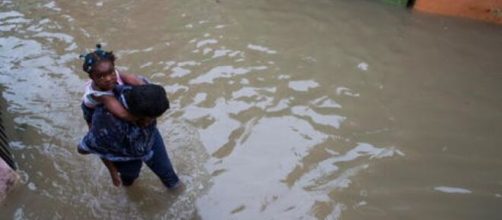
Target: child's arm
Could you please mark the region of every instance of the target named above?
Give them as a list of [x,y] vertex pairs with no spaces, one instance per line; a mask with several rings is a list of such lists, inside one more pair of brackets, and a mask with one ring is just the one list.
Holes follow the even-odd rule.
[[138,85],[142,85],[145,84],[143,80],[142,80],[136,76],[131,74],[129,74],[119,73],[120,77],[125,84],[134,86]]
[[121,183],[120,178],[118,174],[118,172],[115,166],[111,161],[101,158],[102,161],[107,168],[109,172],[112,179],[113,184],[116,186],[120,186]]
[[115,97],[111,96],[100,96],[95,98],[100,102],[103,103],[107,110],[117,117],[123,120],[131,122],[136,122],[138,118],[133,115],[127,111]]

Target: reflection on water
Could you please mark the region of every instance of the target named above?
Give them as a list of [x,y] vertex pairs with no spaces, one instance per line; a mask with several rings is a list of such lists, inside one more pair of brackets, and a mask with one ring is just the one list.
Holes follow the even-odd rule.
[[[467,21],[414,14],[370,1],[196,1],[141,2],[109,0],[96,2],[40,1],[13,2],[5,0],[0,2],[0,81],[5,88],[3,96],[8,102],[7,125],[23,182],[1,207],[0,219],[76,218],[141,219],[405,219],[416,217],[431,219],[497,219],[502,201],[502,177],[496,168],[501,166],[499,145],[502,119],[499,72],[502,68],[498,58],[502,45],[502,31],[499,27]],[[105,169],[97,158],[76,154],[75,143],[87,131],[78,108],[86,76],[80,69],[79,55],[98,41],[117,53],[119,68],[148,77],[165,87],[172,102],[172,109],[158,122],[174,165],[188,188],[181,196],[168,193],[147,168],[136,185],[128,189],[113,187]]]

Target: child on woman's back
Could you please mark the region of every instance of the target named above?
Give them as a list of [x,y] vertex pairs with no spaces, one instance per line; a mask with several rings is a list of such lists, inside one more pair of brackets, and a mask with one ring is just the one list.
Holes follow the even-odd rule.
[[[115,57],[112,51],[105,51],[101,49],[101,45],[98,44],[95,51],[84,56],[83,70],[87,73],[91,79],[86,85],[85,92],[81,106],[84,114],[84,118],[90,128],[92,125],[92,117],[95,107],[99,105],[104,105],[106,109],[117,117],[123,120],[135,123],[138,119],[127,111],[114,96],[113,90],[116,85],[121,85],[125,84],[132,85],[139,85],[144,84],[144,81],[133,75],[122,73],[115,69]],[[113,183],[116,187],[120,185],[120,179],[117,171],[114,165],[109,160],[102,159],[103,162],[108,169],[112,178]],[[84,149],[79,148],[78,152],[82,154],[88,154],[88,152]]]

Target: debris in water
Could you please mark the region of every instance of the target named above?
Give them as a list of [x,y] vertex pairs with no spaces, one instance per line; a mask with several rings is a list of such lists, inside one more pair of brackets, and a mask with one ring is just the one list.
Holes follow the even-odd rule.
[[360,63],[359,63],[357,67],[362,70],[365,71],[369,70],[368,69],[368,65],[369,66],[367,63],[363,62],[362,62]]

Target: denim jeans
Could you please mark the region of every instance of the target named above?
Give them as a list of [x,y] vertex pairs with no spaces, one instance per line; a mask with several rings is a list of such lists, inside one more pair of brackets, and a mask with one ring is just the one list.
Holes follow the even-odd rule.
[[143,162],[157,175],[164,185],[168,188],[172,188],[177,186],[180,182],[178,177],[173,168],[167,153],[164,145],[163,140],[158,130],[154,135],[154,144],[152,148],[153,152],[153,156],[148,160],[144,161],[140,160],[123,161],[117,162],[113,162],[117,169],[120,174],[121,179],[124,186],[128,186],[133,184],[134,180],[138,178]]

